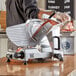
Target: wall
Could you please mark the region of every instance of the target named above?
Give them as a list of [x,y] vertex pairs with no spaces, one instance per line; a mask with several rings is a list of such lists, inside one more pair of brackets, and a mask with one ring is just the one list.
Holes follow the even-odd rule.
[[2,35],[0,33],[0,58],[5,57],[6,57],[6,55],[8,48],[8,38],[4,37],[6,38],[1,37]]
[[38,0],[38,7],[44,9],[45,9],[45,3],[46,5],[45,1],[47,0]]
[[76,0],[75,0],[74,4],[74,8],[75,10],[74,9],[75,15],[75,20],[76,18]]
[[5,11],[6,10],[5,3],[6,0],[0,0],[0,10]]

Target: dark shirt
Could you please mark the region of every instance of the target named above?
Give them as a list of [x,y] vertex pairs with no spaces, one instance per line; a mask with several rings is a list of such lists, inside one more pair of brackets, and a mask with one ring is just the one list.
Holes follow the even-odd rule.
[[7,27],[10,26],[19,24],[24,23],[25,23],[27,19],[34,18],[39,18],[37,17],[38,15],[39,9],[38,9],[36,4],[36,0],[6,0],[6,21]]

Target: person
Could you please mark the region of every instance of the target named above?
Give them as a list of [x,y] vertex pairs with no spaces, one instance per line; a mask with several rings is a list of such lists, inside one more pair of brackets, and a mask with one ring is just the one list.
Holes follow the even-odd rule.
[[[21,24],[21,23],[25,23],[28,19],[33,18],[31,19],[37,18],[42,19],[42,17],[44,13],[50,15],[53,11],[50,10],[50,11],[43,10],[37,7],[37,1],[35,0],[6,0],[6,23],[7,27],[14,25]],[[56,13],[56,18],[60,19],[60,21],[63,21],[70,20],[70,16],[64,13],[58,13],[60,12]]]

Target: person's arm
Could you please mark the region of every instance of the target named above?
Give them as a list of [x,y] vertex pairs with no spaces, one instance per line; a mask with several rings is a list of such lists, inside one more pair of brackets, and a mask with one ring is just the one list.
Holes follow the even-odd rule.
[[26,18],[27,19],[34,18],[38,18],[38,14],[40,10],[39,9],[37,6],[37,4],[36,0],[23,0],[23,9],[25,14],[24,14]]

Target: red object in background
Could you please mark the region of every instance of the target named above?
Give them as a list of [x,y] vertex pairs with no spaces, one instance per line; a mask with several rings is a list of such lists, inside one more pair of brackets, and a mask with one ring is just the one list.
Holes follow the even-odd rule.
[[76,31],[76,29],[74,29],[74,26],[73,21],[70,21],[66,23],[61,29],[62,32],[71,32]]

